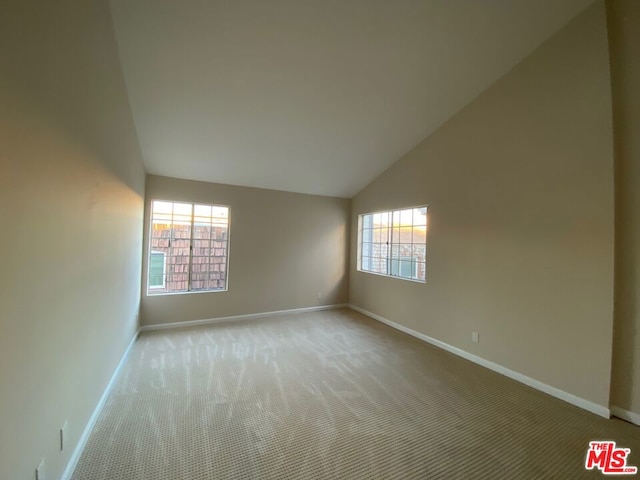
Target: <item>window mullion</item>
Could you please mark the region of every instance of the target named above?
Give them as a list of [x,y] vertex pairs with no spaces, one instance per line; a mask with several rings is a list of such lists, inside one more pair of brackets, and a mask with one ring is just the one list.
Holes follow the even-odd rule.
[[192,290],[192,275],[193,253],[193,244],[194,228],[194,224],[195,204],[192,204],[191,209],[192,215],[190,233],[189,259],[188,273],[188,277],[187,290],[190,291]]
[[363,244],[365,240],[364,235],[364,230],[366,222],[365,217],[361,215],[359,218],[358,226],[359,230],[358,232],[360,249],[359,251],[360,261],[360,267],[364,268],[365,263],[364,258],[365,248],[364,250]]
[[[175,202],[172,202],[171,213],[171,224],[169,232],[169,239],[168,243],[169,247],[168,251],[169,255],[168,257],[170,262],[175,257],[174,238],[176,234],[175,229]],[[175,278],[175,266],[172,272],[172,277]]]
[[169,235],[169,246],[170,250],[173,246],[173,240],[175,233],[174,217],[175,215],[175,203],[172,203],[171,216],[171,223]]
[[416,266],[414,254],[413,255],[414,249],[414,236],[416,228],[415,225],[415,209],[412,209],[411,232],[411,241],[410,252],[411,269],[410,273],[412,278],[416,278],[416,270],[417,266]]
[[392,260],[391,261],[392,238],[392,216],[391,212],[387,212],[387,250],[386,257],[387,275],[390,275],[392,270],[391,264]]

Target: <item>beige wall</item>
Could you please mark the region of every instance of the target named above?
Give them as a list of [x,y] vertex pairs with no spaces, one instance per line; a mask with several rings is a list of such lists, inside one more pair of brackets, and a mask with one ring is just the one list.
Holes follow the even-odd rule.
[[616,158],[616,251],[614,348],[611,404],[640,415],[640,175],[640,3],[636,0],[614,0],[607,3],[611,56]]
[[[0,285],[0,479],[34,479],[34,470],[44,456],[46,478],[58,480],[117,364],[135,332],[140,295],[144,174],[118,59],[107,2],[69,1],[49,2],[19,0],[1,2],[0,11],[0,209],[2,268]],[[58,430],[68,420],[67,449],[59,452]]]
[[[613,162],[610,90],[604,4],[598,1],[356,196],[352,202],[350,299],[353,304],[454,346],[595,403],[609,407],[613,297]],[[357,272],[355,247],[357,215],[368,211],[428,204],[427,283],[422,284]],[[480,332],[480,344],[471,343],[471,332]]]
[[[203,319],[314,306],[346,303],[348,295],[348,246],[350,201],[346,199],[308,195],[253,188],[190,181],[149,175],[146,186],[146,216],[152,199],[181,201],[228,205],[230,209],[230,247],[228,291],[154,296],[146,296],[146,274],[143,281],[142,320],[143,325]],[[147,272],[148,229],[145,221],[145,250],[143,272]],[[322,299],[317,299],[317,292],[322,293]]]

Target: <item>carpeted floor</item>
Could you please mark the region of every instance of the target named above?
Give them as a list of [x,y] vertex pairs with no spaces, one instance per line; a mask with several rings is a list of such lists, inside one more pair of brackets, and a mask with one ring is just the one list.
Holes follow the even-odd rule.
[[336,310],[192,328],[143,333],[137,342],[78,463],[73,480],[336,479],[563,479],[604,478],[600,472],[583,469],[589,440],[612,440],[632,450],[628,464],[640,466],[640,428],[616,419],[605,420],[389,328],[351,310]]

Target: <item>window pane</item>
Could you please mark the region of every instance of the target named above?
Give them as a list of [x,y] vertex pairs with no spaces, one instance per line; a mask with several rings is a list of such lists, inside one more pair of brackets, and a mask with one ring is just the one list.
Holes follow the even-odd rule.
[[211,237],[211,231],[212,229],[210,225],[194,224],[193,232],[193,236],[194,240],[198,239],[202,239],[209,240]]
[[179,273],[167,275],[166,280],[166,290],[170,292],[188,291],[188,273],[184,273]]
[[421,261],[421,262],[425,261],[426,253],[426,245],[422,244],[414,244],[412,248],[412,256],[415,261]]
[[219,223],[228,223],[229,211],[228,207],[212,206],[212,213],[213,221]]
[[426,278],[426,263],[424,262],[416,262],[416,279],[424,281]]
[[384,257],[386,254],[386,244],[377,243],[373,243],[372,245],[371,243],[371,256],[374,257]]
[[371,256],[372,252],[372,244],[370,243],[363,243],[362,246],[361,252],[361,256],[366,257],[367,257]]
[[191,204],[183,203],[174,203],[173,213],[174,217],[191,217],[193,208]]
[[397,243],[412,243],[413,239],[413,228],[411,227],[401,227],[399,230],[399,235],[397,239],[396,240]]
[[203,218],[210,219],[212,215],[212,207],[208,205],[202,205],[196,204],[194,207],[194,217],[199,218]]
[[216,224],[212,226],[212,239],[226,241],[228,238],[228,226],[224,225],[225,226]]
[[399,266],[399,259],[393,259],[391,260],[390,261],[390,274],[394,276],[398,276],[399,274],[400,267]]
[[200,240],[194,240],[194,243],[192,252],[193,258],[204,257],[208,258],[211,254],[210,241],[206,240],[204,241]]
[[188,223],[184,222],[174,222],[171,234],[171,238],[180,239],[190,240],[191,234],[191,222],[189,221]]
[[411,257],[412,255],[412,244],[399,244],[398,247],[398,257],[402,258]]
[[169,247],[170,239],[167,237],[164,238],[160,237],[152,237],[150,240],[151,248],[152,252],[154,250],[159,250],[165,253],[167,253],[167,251]]
[[387,262],[386,258],[385,258],[375,257],[377,258],[372,258],[372,267],[371,271],[378,273],[386,273],[387,271]]
[[415,226],[413,229],[413,243],[427,244],[426,243],[426,227],[424,226]]
[[[224,242],[214,241],[213,243],[212,241],[211,255],[214,257],[219,257],[223,259],[225,259],[226,258],[227,246],[226,242]],[[216,263],[222,263],[219,261],[217,262],[213,262]]]
[[210,261],[210,257],[196,257],[194,256],[192,260],[191,287],[192,290],[201,290],[209,288],[209,276],[211,268]]
[[411,260],[411,257],[401,257],[399,261],[399,276],[406,278],[412,278],[414,270],[414,264]]
[[391,234],[392,238],[392,243],[394,244],[399,243],[400,239],[400,228],[398,227],[393,227]]
[[400,211],[394,211],[392,212],[392,216],[393,218],[392,223],[394,227],[398,227],[401,225],[400,216]]
[[171,202],[159,201],[155,200],[157,201],[153,201],[152,208],[154,214],[161,214],[172,215],[173,211],[173,203]]
[[154,213],[153,215],[153,219],[154,223],[163,223],[167,224],[170,229],[171,222],[172,224],[173,215],[171,214]]
[[419,207],[421,208],[417,208],[413,209],[413,225],[426,226],[427,224],[426,211],[426,207]]
[[409,226],[413,225],[413,209],[409,209],[405,210],[401,210],[400,213],[400,222],[401,226]]
[[154,220],[152,226],[151,237],[169,237],[172,229],[172,225],[170,221],[167,222],[159,220]]

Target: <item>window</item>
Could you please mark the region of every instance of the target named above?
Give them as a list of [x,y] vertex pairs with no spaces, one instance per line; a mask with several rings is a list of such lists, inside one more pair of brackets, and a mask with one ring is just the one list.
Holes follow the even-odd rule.
[[176,293],[202,291],[223,291],[227,289],[229,236],[229,208],[225,206],[195,204],[154,200],[151,205],[150,240],[148,266],[148,294]]
[[383,275],[423,282],[426,280],[426,250],[427,206],[365,214],[359,215],[358,270]]

